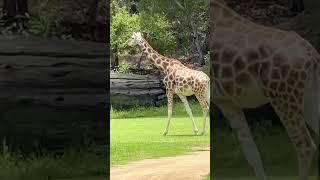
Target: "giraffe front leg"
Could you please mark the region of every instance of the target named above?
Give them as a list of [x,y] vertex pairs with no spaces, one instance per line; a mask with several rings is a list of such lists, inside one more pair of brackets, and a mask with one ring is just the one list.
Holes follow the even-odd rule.
[[169,128],[172,116],[173,99],[173,93],[172,91],[168,91],[167,89],[167,96],[168,106],[167,104],[168,108],[168,116],[167,121],[163,134],[165,136],[167,135]]
[[240,108],[235,107],[232,103],[225,103],[222,105],[217,104],[220,108],[225,117],[229,120],[230,124],[231,127],[236,134],[240,143],[243,152],[245,157],[250,165],[254,170],[256,176],[258,180],[266,180],[267,178],[265,174],[265,172],[261,159],[260,154],[255,143],[250,131],[250,129],[246,120],[245,116],[243,112]]
[[189,116],[192,121],[192,123],[195,135],[199,134],[198,133],[198,129],[195,122],[192,112],[192,111],[189,105],[186,97],[184,96],[179,95],[179,96],[181,100],[184,104],[186,110]]

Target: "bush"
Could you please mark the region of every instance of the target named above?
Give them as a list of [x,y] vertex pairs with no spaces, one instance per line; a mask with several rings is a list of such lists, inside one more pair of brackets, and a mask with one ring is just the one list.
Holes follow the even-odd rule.
[[143,32],[144,36],[153,47],[156,50],[160,53],[164,53],[173,52],[176,43],[174,37],[170,31],[170,25],[164,16],[156,13],[152,14],[148,14],[144,12],[137,14],[131,14],[124,8],[119,8],[114,14],[111,18],[110,37],[111,42],[110,42],[112,53],[123,53],[126,51],[133,51],[137,48],[132,48],[127,46],[126,42],[131,36],[133,32]]
[[154,13],[150,14],[146,12],[142,12],[139,14],[140,24],[143,33],[145,34],[145,38],[147,39],[151,46],[160,53],[165,54],[173,52],[176,50],[176,43],[175,38],[171,32],[170,29],[170,25],[167,19],[163,16],[158,13]]
[[57,31],[58,28],[62,20],[62,14],[61,5],[59,1],[55,0],[51,0],[37,1],[33,0],[31,4],[35,6],[34,8],[35,14],[32,14],[30,22],[30,32],[37,35],[41,35],[47,37],[56,35]]
[[139,16],[135,14],[131,15],[123,8],[119,8],[111,18],[110,27],[110,43],[111,49],[113,53],[123,52],[126,48],[127,47],[126,42],[131,36],[133,32],[138,31],[140,31],[139,18]]

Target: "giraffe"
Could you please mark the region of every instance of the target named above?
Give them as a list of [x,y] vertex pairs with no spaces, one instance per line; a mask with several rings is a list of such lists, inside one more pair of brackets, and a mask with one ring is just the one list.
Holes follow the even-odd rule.
[[[270,103],[283,124],[296,151],[299,169],[299,180],[307,180],[311,164],[316,154],[317,148],[310,134],[313,131],[319,138],[320,104],[320,55],[310,44],[296,33],[263,26],[252,22],[240,16],[226,5],[223,0],[210,0],[210,46],[211,71],[210,76],[212,80],[211,89],[212,103],[217,105],[229,122],[231,127],[236,134],[241,146],[243,152],[248,162],[253,169],[256,177],[260,180],[265,180],[267,179],[260,155],[251,134],[243,112],[243,108],[254,108],[267,103]],[[307,125],[311,128],[310,132]]]
[[173,99],[173,95],[177,94],[183,103],[186,111],[192,121],[192,123],[195,135],[199,134],[198,133],[198,129],[195,122],[192,112],[187,100],[187,96],[195,95],[201,106],[203,113],[202,130],[201,135],[205,135],[206,116],[209,110],[210,92],[210,81],[209,77],[205,73],[201,71],[193,70],[185,66],[178,60],[166,57],[160,54],[153,49],[150,45],[142,36],[141,32],[134,32],[130,39],[129,39],[127,43],[129,46],[138,45],[142,47],[143,51],[147,56],[150,61],[165,74],[163,81],[166,88],[167,101],[168,105],[168,116],[166,125],[164,130],[163,135],[167,135],[172,116]]

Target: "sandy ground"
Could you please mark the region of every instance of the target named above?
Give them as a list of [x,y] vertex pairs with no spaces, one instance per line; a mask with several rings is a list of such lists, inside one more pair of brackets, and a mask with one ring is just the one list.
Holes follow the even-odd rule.
[[111,180],[202,180],[210,171],[210,153],[209,148],[198,148],[197,151],[190,153],[190,154],[172,157],[164,157],[156,159],[147,159],[139,161],[132,162],[125,165],[115,166],[111,168],[110,173]]

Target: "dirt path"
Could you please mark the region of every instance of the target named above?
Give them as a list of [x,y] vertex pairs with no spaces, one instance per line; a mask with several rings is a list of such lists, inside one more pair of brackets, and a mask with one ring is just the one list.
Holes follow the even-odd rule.
[[202,180],[209,173],[210,169],[210,153],[209,148],[202,149],[191,153],[187,155],[183,155],[174,157],[166,157],[155,159],[149,159],[133,162],[125,165],[117,166],[112,167],[110,172],[111,180]]

